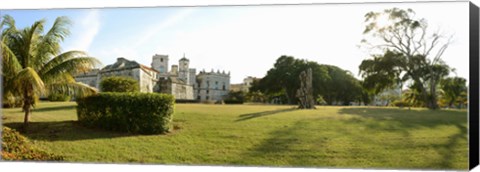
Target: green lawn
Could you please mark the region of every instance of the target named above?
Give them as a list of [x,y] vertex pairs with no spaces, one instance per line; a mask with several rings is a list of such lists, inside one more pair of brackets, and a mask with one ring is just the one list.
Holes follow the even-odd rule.
[[[210,165],[324,167],[426,169],[455,169],[466,170],[468,166],[467,115],[465,110],[450,110],[432,111],[421,109],[409,109],[365,107],[319,107],[315,110],[296,110],[289,106],[177,104],[175,108],[174,122],[175,130],[167,135],[133,135],[90,129],[78,125],[74,102],[62,103],[41,102],[36,108],[31,117],[30,133],[26,134],[36,145],[50,152],[65,156],[68,162],[85,162],[179,164]],[[23,119],[23,114],[20,109],[3,109],[3,125],[18,129]]]

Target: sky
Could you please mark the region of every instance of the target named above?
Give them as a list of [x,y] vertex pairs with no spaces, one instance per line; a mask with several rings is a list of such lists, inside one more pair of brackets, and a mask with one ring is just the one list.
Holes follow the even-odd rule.
[[359,47],[361,40],[366,37],[362,34],[365,26],[364,15],[371,11],[380,11],[393,7],[413,9],[418,17],[427,19],[431,31],[439,30],[447,35],[454,35],[454,40],[442,57],[457,72],[450,75],[468,78],[468,30],[468,2],[424,2],[422,3],[379,3],[357,4],[287,5],[192,7],[121,8],[25,10],[1,10],[0,15],[10,15],[14,17],[19,28],[31,25],[35,20],[46,19],[48,29],[57,16],[67,16],[72,20],[71,33],[62,44],[63,51],[76,50],[86,51],[90,56],[98,58],[104,66],[114,63],[119,56],[150,66],[153,54],[168,54],[170,66],[177,63],[184,56],[190,60],[190,68],[209,71],[223,71],[231,73],[231,83],[241,83],[246,76],[263,77],[281,55],[287,55],[320,63],[334,65],[351,72],[359,79],[358,67],[362,60],[372,57],[367,49]]

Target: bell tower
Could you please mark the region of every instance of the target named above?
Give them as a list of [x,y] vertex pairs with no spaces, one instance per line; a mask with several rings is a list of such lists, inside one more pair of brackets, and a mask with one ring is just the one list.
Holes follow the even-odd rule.
[[187,84],[189,84],[190,83],[189,78],[190,80],[189,75],[189,61],[186,57],[185,59],[185,53],[183,57],[183,59],[182,57],[179,61],[179,76],[178,74],[179,79],[182,79]]
[[168,55],[163,55],[155,54],[152,58],[152,65],[151,63],[152,68],[160,72],[160,75],[164,75],[168,73],[168,59],[169,61]]

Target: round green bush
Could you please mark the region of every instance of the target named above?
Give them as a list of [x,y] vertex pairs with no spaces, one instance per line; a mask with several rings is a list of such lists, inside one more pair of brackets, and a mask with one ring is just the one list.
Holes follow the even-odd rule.
[[101,91],[106,92],[139,92],[139,85],[138,81],[132,78],[126,77],[113,76],[111,77],[107,77],[103,79],[100,83],[100,85]]

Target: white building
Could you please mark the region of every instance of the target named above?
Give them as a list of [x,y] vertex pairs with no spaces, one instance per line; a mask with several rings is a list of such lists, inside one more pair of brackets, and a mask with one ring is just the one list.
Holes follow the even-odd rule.
[[114,76],[121,76],[130,77],[138,81],[140,90],[142,92],[154,92],[154,88],[158,80],[157,75],[158,71],[133,61],[128,60],[120,56],[114,64],[108,65],[100,70],[99,69],[95,69],[89,72],[77,74],[75,77],[75,80],[91,86],[96,88],[101,91],[100,85],[100,81],[105,77]]
[[217,70],[217,72],[214,72],[212,68],[212,71],[210,72],[201,71],[197,76],[197,84],[195,87],[195,93],[197,97],[196,99],[203,102],[204,101],[221,101],[225,99],[228,94],[230,87],[230,73],[221,72]]
[[219,101],[224,99],[228,93],[230,85],[230,73],[221,72],[201,72],[196,76],[196,69],[189,68],[190,61],[184,57],[180,59],[178,65],[172,65],[169,72],[169,59],[168,55],[164,55],[154,54],[152,58],[151,68],[133,61],[120,57],[114,64],[108,65],[101,70],[95,69],[89,72],[79,74],[75,76],[75,80],[89,85],[100,90],[100,82],[103,77],[112,76],[124,76],[133,78],[139,82],[139,87],[141,92],[159,92],[174,95],[176,99],[189,100],[194,100],[195,98],[200,101]]
[[168,55],[161,55],[155,54],[152,58],[152,67],[159,71],[158,79],[159,81],[158,85],[159,87],[158,92],[170,94],[175,95],[176,99],[189,100],[194,100],[194,82],[196,78],[195,73],[195,69],[189,69],[189,60],[185,56],[179,60],[179,65],[171,65],[171,71],[168,71],[169,59]]
[[238,92],[236,91],[241,91],[246,93],[249,92],[250,87],[251,87],[254,80],[256,80],[260,79],[255,77],[249,76],[245,78],[244,78],[243,82],[239,84],[231,84],[230,86],[230,90],[233,91]]

